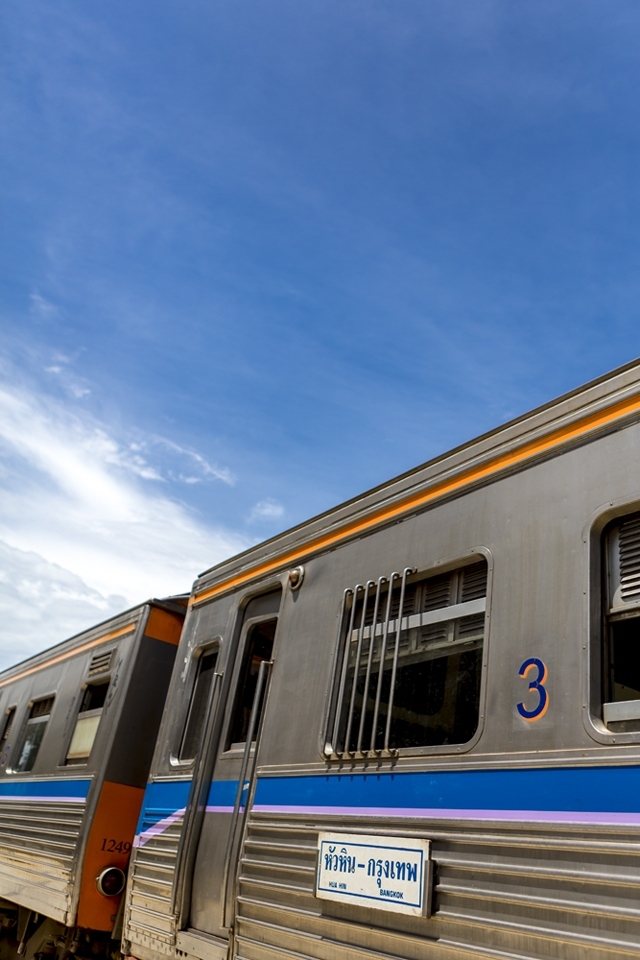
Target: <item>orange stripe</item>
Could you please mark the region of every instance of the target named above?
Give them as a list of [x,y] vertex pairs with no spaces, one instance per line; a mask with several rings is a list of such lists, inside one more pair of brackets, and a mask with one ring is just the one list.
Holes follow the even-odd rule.
[[172,612],[157,608],[153,608],[150,613],[145,630],[145,635],[152,638],[175,645],[179,644],[184,618],[184,616]]
[[495,457],[482,466],[464,470],[454,478],[441,481],[388,507],[373,512],[366,517],[346,524],[328,535],[316,538],[280,556],[221,582],[190,599],[189,604],[199,604],[211,598],[285,566],[299,561],[312,552],[319,551],[425,505],[437,498],[456,491],[477,481],[491,476],[632,414],[640,412],[640,396],[636,395],[588,416],[569,426],[556,429],[543,438],[527,442],[515,450]]
[[6,679],[0,681],[0,687],[20,679],[40,670],[67,659],[78,654],[107,641],[131,632],[135,629],[136,624],[132,624],[118,629],[70,650],[50,659],[43,663],[27,669]]

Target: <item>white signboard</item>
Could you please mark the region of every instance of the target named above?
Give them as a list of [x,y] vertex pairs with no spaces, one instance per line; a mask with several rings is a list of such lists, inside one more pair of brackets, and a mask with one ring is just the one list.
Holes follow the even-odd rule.
[[430,841],[410,838],[339,834],[321,832],[319,838],[316,894],[318,898],[333,900],[419,916],[427,916],[426,901],[428,893]]

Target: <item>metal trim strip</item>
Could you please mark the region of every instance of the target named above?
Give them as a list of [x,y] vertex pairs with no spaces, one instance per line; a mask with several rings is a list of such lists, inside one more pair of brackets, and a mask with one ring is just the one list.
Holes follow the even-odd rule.
[[36,672],[77,655],[100,644],[107,642],[112,639],[123,636],[134,631],[138,624],[134,623],[123,627],[111,632],[91,641],[89,641],[50,659],[0,681],[0,687],[5,686]]
[[569,424],[551,431],[543,437],[528,441],[512,450],[489,459],[483,464],[462,470],[452,477],[432,483],[422,490],[385,507],[374,509],[365,517],[344,524],[327,535],[313,538],[297,547],[256,566],[221,581],[189,599],[189,606],[197,605],[284,567],[298,563],[310,554],[328,548],[420,508],[442,497],[458,492],[480,481],[489,479],[613,424],[640,412],[640,394],[635,394]]

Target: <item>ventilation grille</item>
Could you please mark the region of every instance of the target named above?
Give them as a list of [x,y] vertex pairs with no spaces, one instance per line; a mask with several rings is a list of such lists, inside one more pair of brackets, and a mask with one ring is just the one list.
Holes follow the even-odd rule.
[[[410,616],[418,612],[426,613],[452,605],[471,601],[485,597],[487,592],[487,562],[483,560],[474,564],[449,573],[440,574],[430,577],[419,583],[407,584],[403,604],[403,616]],[[388,582],[383,584],[380,593],[377,613],[375,604],[376,588],[375,582],[370,582],[367,595],[364,626],[370,626],[376,613],[376,623],[384,623],[387,614]],[[397,618],[400,601],[400,580],[396,579],[394,583],[391,602],[390,621]],[[356,600],[355,625],[361,624],[364,597],[361,592]]]
[[104,673],[110,669],[112,659],[114,650],[110,649],[111,650],[99,652],[93,655],[90,665],[88,675],[90,677]]
[[48,717],[51,713],[53,707],[54,697],[50,697],[36,702],[32,705],[29,715],[29,719]]
[[485,561],[463,568],[462,573],[462,585],[460,601],[465,602],[485,597],[487,592],[487,575],[488,569]]
[[620,581],[620,590],[622,601],[627,602],[640,600],[640,515],[621,524],[619,536]]
[[422,611],[426,612],[450,605],[451,597],[452,578],[450,574],[446,574],[430,578],[422,585],[423,593]]

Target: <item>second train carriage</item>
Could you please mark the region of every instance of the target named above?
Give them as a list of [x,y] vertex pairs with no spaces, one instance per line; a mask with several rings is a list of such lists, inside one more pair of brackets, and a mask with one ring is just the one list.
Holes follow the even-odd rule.
[[0,956],[8,958],[53,954],[88,956],[117,954],[119,945],[119,906],[133,838],[185,613],[186,597],[144,603],[0,673]]
[[137,832],[126,899],[123,948],[140,960],[275,960],[372,960],[376,958],[559,958],[587,960],[640,957],[640,364],[634,363],[211,570],[195,583]]

